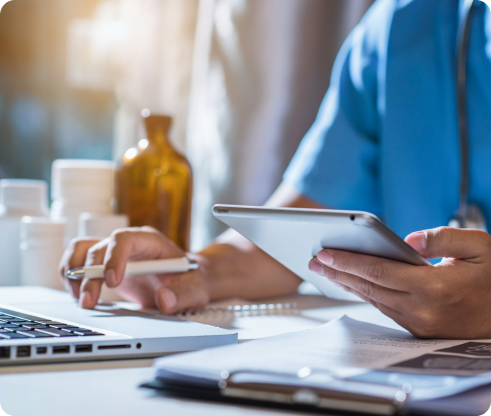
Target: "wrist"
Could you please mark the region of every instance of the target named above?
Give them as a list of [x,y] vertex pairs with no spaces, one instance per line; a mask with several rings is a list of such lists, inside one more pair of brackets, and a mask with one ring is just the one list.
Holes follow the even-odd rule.
[[197,253],[190,253],[188,257],[196,261],[199,266],[197,271],[208,296],[210,301],[214,301],[222,299],[237,297],[239,294],[235,283],[236,271],[233,267],[234,262],[229,258],[231,247],[225,244],[214,244]]
[[198,264],[198,269],[191,271],[191,272],[197,275],[206,294],[210,301],[212,300],[212,289],[209,276],[210,276],[209,270],[210,268],[210,259],[207,258],[207,256],[200,253],[193,253],[189,252],[185,254],[187,258],[194,261]]

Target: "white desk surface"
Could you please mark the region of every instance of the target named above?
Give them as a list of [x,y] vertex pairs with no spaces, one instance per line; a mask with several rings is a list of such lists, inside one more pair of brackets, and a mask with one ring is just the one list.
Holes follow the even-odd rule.
[[[298,416],[302,413],[279,411],[160,397],[146,390],[138,388],[138,384],[153,379],[152,360],[122,360],[87,363],[37,365],[8,367],[0,367],[0,403],[6,413],[13,416],[89,416],[109,415],[128,416],[133,415],[206,416],[234,415],[238,416],[254,414],[256,416],[285,414]],[[297,316],[276,316],[240,317],[231,322],[227,326],[238,330],[240,341],[249,340],[289,332],[312,328],[347,314],[353,318],[394,327],[399,327],[369,304],[329,300],[322,296],[307,294],[300,294],[289,298],[269,300],[265,303],[297,302],[300,310]],[[0,303],[16,304],[15,290],[2,288],[0,292]]]

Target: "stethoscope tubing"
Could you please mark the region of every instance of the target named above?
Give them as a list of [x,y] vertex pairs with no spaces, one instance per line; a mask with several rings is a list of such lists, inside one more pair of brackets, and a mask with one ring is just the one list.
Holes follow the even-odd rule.
[[474,0],[463,0],[463,5],[460,13],[457,40],[457,101],[458,123],[460,154],[460,176],[458,216],[464,220],[467,216],[467,209],[469,193],[470,172],[469,157],[469,131],[467,107],[467,93],[466,89],[467,83],[467,67],[471,30],[471,21],[474,9],[476,4]]

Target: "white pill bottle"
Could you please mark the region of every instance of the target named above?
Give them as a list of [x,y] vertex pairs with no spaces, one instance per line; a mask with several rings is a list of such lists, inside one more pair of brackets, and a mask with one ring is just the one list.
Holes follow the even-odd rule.
[[114,194],[114,162],[98,160],[82,160],[60,159],[54,161],[52,167],[52,193],[51,218],[55,221],[66,220],[66,227],[65,244],[77,236],[79,217],[83,212],[88,212],[101,215],[109,215],[113,214],[112,202]]
[[64,220],[54,221],[48,218],[24,216],[21,221],[20,264],[20,281],[21,285],[30,286],[41,286],[60,290],[64,287],[58,270],[60,262],[64,252],[64,244],[66,228],[66,224]]
[[47,197],[47,185],[44,181],[16,179],[5,179],[0,181],[0,286],[12,286],[20,284],[20,230],[21,218],[24,216],[49,217]]

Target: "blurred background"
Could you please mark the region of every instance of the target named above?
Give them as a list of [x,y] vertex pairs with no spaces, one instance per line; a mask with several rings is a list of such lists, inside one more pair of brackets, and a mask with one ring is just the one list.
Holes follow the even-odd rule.
[[373,2],[369,0],[15,0],[7,3],[0,12],[0,178],[26,178],[50,180],[52,160],[61,158],[116,159],[143,137],[139,114],[143,108],[173,116],[174,121],[171,137],[175,146],[189,158],[194,172],[194,199],[192,229],[192,249],[199,249],[223,230],[209,212],[214,203],[261,205],[277,186],[300,141],[314,120],[321,101],[328,87],[333,61],[343,41]]

